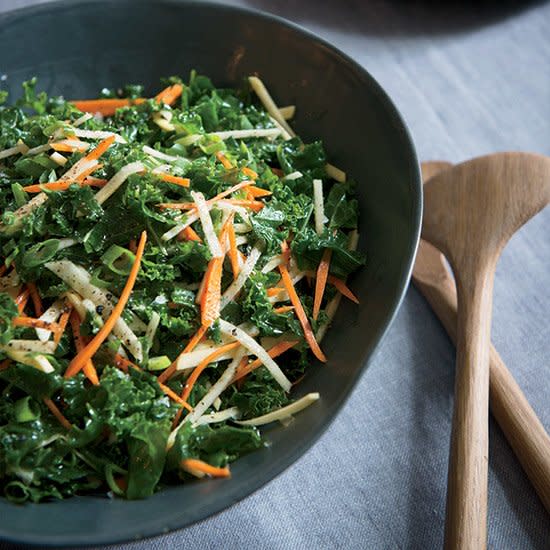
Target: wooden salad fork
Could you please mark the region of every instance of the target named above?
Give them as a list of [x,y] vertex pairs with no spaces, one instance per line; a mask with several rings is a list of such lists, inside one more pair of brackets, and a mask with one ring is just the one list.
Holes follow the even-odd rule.
[[422,236],[444,252],[453,269],[457,287],[457,366],[455,388],[455,400],[448,481],[445,542],[446,548],[466,548],[477,549],[486,547],[488,432],[489,368],[493,281],[496,264],[502,248],[517,230],[550,202],[550,159],[543,156],[524,153],[500,153],[475,159],[444,170],[433,176],[424,186],[425,206]]

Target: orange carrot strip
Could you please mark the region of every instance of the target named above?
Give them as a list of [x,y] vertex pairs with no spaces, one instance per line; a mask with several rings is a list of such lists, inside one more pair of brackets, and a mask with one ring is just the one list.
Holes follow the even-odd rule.
[[[260,359],[256,359],[249,364],[241,362],[233,379],[232,382],[233,383],[239,380],[247,375],[251,372],[259,367],[263,364]],[[277,357],[283,353],[297,345],[299,341],[289,341],[285,342],[280,342],[274,346],[268,351],[268,355],[273,358]]]
[[161,389],[167,396],[180,405],[184,408],[191,412],[193,409],[188,403],[167,386],[161,383],[158,383]]
[[185,384],[181,397],[185,401],[187,401],[194,385],[205,368],[217,358],[225,353],[234,349],[241,344],[238,342],[230,342],[232,343],[226,344],[215,350],[199,363],[192,372]]
[[244,168],[241,168],[242,173],[254,180],[258,178],[259,177],[257,173],[253,170],[247,167],[242,167]]
[[294,310],[294,306],[285,305],[287,306],[283,306],[276,308],[273,309],[273,312],[277,314],[283,314],[288,312]]
[[71,101],[76,107],[78,109],[83,112],[100,113],[105,116],[113,116],[118,108],[139,104],[144,102],[146,98],[127,99],[129,98],[103,98],[105,99],[75,100]]
[[[81,334],[80,325],[81,327],[81,320],[77,311],[73,310],[71,313],[69,318],[73,334],[76,349],[79,353],[86,345],[84,338]],[[99,381],[96,369],[90,358],[83,367],[84,374],[93,385],[99,385]]]
[[230,160],[226,157],[222,151],[218,151],[216,154],[216,158],[220,161],[226,170],[229,170],[233,168],[233,165]]
[[[75,181],[57,181],[48,183],[31,185],[23,187],[23,190],[30,193],[39,193],[45,190],[56,191],[63,191],[68,189],[72,185],[76,183]],[[84,181],[78,181],[78,185],[85,186],[102,187],[106,184],[108,180],[87,176]],[[92,169],[96,170],[101,166],[99,165]]]
[[238,251],[236,241],[235,229],[233,224],[230,224],[228,228],[229,248],[229,254],[233,275],[234,280],[236,280],[238,276],[240,271],[240,267],[238,255]]
[[103,155],[115,141],[116,136],[112,135],[104,139],[97,145],[95,149],[94,149],[84,157],[87,161],[96,160]]
[[272,192],[255,186],[250,186],[248,189],[249,193],[255,198],[259,198],[268,196],[272,195]]
[[190,184],[190,179],[172,175],[165,173],[157,173],[156,175],[162,180],[166,182],[176,184],[187,188]]
[[[291,303],[295,308],[296,314],[304,332],[305,338],[315,356],[322,362],[326,362],[326,357],[320,348],[316,340],[307,316],[292,282],[289,272],[285,263],[278,266],[286,291],[287,290]],[[288,255],[288,250],[284,253]]]
[[197,459],[183,459],[181,462],[181,467],[187,471],[191,473],[196,472],[201,472],[212,477],[227,478],[231,476],[230,471],[228,467],[221,468],[213,466],[207,463]]
[[314,302],[313,313],[313,319],[316,320],[319,314],[322,301],[326,286],[327,278],[329,273],[332,250],[328,248],[326,248],[319,264],[317,271]]
[[178,239],[181,240],[186,240],[195,241],[201,243],[203,242],[200,236],[193,230],[191,226],[188,226],[178,234]]
[[58,328],[54,335],[54,342],[57,346],[60,340],[64,333],[72,310],[72,306],[67,305],[59,320]]
[[162,383],[169,379],[176,370],[179,357],[184,354],[189,352],[193,350],[196,346],[202,339],[208,327],[201,326],[195,334],[190,340],[187,345],[174,362],[164,371],[158,376],[157,380]]
[[147,238],[147,234],[144,230],[141,235],[134,261],[126,283],[118,301],[116,305],[102,327],[90,342],[70,363],[66,373],[66,377],[72,376],[80,371],[88,359],[91,359],[108,336],[112,330],[116,322],[120,317],[130,296],[138,274]]
[[18,307],[19,313],[20,315],[23,314],[25,308],[30,295],[30,291],[27,287],[23,292],[16,297],[15,302]]
[[44,397],[43,400],[46,405],[62,426],[68,430],[72,430],[72,425],[62,413],[52,400],[48,397]]
[[100,163],[97,164],[97,165],[89,167],[89,168],[79,174],[75,181],[81,183],[90,175],[104,166]]
[[164,103],[168,105],[172,105],[181,95],[183,91],[183,85],[178,83],[166,88],[157,94],[155,98],[157,103]]
[[54,332],[60,327],[57,323],[45,321],[37,318],[33,318],[21,316],[14,318],[12,322],[13,326],[36,328],[47,330]]
[[86,150],[90,145],[79,140],[74,140],[79,142],[78,144],[70,144],[63,141],[51,143],[51,148],[58,152],[68,152],[72,153],[76,151],[82,152]]
[[284,175],[284,171],[278,168],[270,168],[273,173],[280,177],[283,177]]
[[210,259],[205,278],[205,284],[200,303],[201,307],[201,322],[202,326],[210,327],[215,320],[219,317],[221,298],[221,281],[223,270],[224,257],[218,257]]
[[6,273],[7,269],[6,265],[4,264],[3,263],[0,267],[0,277],[4,275]]
[[285,291],[285,289],[280,287],[274,287],[267,289],[266,294],[267,292],[268,297],[272,297],[276,296]]
[[332,284],[340,293],[349,299],[357,304],[361,303],[359,300],[342,279],[329,275],[328,278],[328,282]]
[[27,283],[27,287],[29,290],[36,316],[38,317],[42,315],[44,311],[42,302],[37,289],[35,283]]

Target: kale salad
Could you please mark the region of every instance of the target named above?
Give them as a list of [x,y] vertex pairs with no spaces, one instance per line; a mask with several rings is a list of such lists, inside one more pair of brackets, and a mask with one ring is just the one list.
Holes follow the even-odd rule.
[[5,498],[18,504],[92,493],[131,499],[144,498],[168,485],[203,477],[228,477],[230,462],[267,444],[258,427],[291,420],[293,415],[320,398],[315,392],[293,401],[291,390],[314,360],[327,361],[320,344],[342,297],[358,302],[345,280],[365,262],[356,250],[358,207],[352,183],[341,170],[329,164],[321,142],[304,143],[289,126],[295,107],[278,107],[259,78],[249,77],[240,89],[215,88],[209,78],[192,72],[187,83],[174,76],[164,81],[157,96],[146,98],[140,85],[102,91],[98,99],[73,101],[36,92],[36,80],[23,83],[23,97],[10,105],[6,93],[0,96],[0,485]]

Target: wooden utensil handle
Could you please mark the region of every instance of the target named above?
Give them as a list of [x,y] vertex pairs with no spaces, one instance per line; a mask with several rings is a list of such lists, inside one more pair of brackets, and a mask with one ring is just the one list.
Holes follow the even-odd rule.
[[448,480],[445,537],[445,547],[449,549],[466,549],[477,550],[486,548],[487,526],[488,421],[490,324],[491,320],[494,268],[485,268],[485,277],[466,277],[472,284],[458,289],[457,348],[457,363],[455,379],[455,397]]
[[[546,509],[550,514],[550,437],[513,377],[502,360],[495,348],[491,345],[490,358],[489,402],[492,414],[498,423]],[[457,304],[456,287],[442,260],[442,254],[423,242],[417,257],[417,264],[430,261],[432,273],[437,272],[437,276],[422,280],[413,275],[413,282],[426,299],[448,333],[452,341],[456,343],[456,324]]]

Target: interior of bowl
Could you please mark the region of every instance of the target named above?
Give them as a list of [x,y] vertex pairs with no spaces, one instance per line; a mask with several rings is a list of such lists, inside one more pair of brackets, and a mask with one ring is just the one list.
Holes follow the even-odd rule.
[[176,74],[187,75],[192,68],[211,77],[217,85],[239,85],[247,74],[260,75],[279,104],[296,104],[295,128],[305,141],[322,138],[332,163],[346,170],[356,180],[360,207],[360,249],[367,253],[368,263],[349,283],[361,301],[360,307],[344,303],[322,346],[329,359],[327,365],[314,364],[296,395],[319,390],[322,400],[299,415],[289,427],[273,427],[265,433],[272,445],[245,457],[232,466],[232,479],[192,483],[164,490],[145,501],[126,501],[83,497],[64,501],[18,507],[0,499],[0,538],[21,542],[56,545],[108,543],[154,535],[184,526],[219,511],[254,491],[295,461],[322,433],[346,398],[392,320],[406,288],[418,240],[422,203],[418,165],[412,142],[394,106],[370,75],[335,49],[302,30],[273,17],[219,5],[170,1],[151,2],[123,0],[116,2],[61,2],[20,11],[0,17],[1,85],[16,97],[22,81],[37,75],[40,89],[71,98],[95,97],[102,87],[117,87],[126,83],[143,83],[150,94],[158,90],[160,77]]

